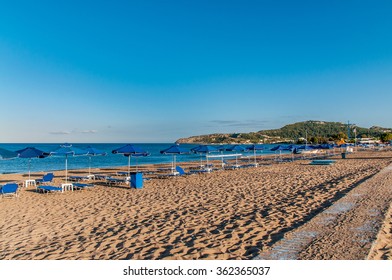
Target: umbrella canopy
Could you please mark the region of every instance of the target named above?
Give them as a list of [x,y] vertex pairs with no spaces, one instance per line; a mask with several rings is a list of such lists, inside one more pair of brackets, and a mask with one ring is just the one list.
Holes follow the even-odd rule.
[[128,144],[124,146],[119,148],[112,151],[113,154],[133,154],[131,155],[140,154],[144,154],[148,153],[139,147],[129,144]]
[[270,149],[272,151],[279,151],[279,159],[281,159],[281,152],[286,150],[290,150],[291,152],[291,148],[283,145],[279,145]]
[[91,157],[94,156],[106,156],[107,154],[107,153],[103,151],[92,147],[93,146],[89,146],[86,148],[87,154],[88,157],[89,155],[89,176],[91,173]]
[[271,151],[275,151],[290,150],[287,146],[281,145],[277,145],[279,146],[276,146],[270,149]]
[[66,184],[68,179],[67,175],[68,167],[67,168],[68,160],[68,156],[72,156],[87,155],[87,151],[82,149],[73,147],[71,144],[66,143],[62,145],[61,145],[56,149],[52,151],[49,153],[50,155],[59,156],[65,156],[65,170]]
[[150,155],[151,154],[146,151],[145,151],[139,147],[129,144],[119,148],[112,151],[113,154],[122,154],[127,157],[128,157],[128,178],[130,175],[130,158],[133,157],[145,157]]
[[162,154],[172,154],[173,158],[172,165],[172,170],[173,172],[176,164],[176,155],[184,154],[188,154],[189,152],[188,150],[176,144],[177,145],[173,145],[170,147],[159,152]]
[[[200,155],[205,154],[207,155],[208,154],[212,152],[219,152],[218,148],[215,147],[210,145],[200,145],[196,147],[191,149],[192,152],[200,154]],[[208,157],[206,156],[207,166],[208,164]],[[201,166],[202,164],[202,156],[201,158]]]
[[254,144],[252,145],[247,147],[246,149],[248,150],[255,151],[260,150],[264,150],[267,148],[260,144]]
[[262,145],[253,144],[253,145],[247,147],[246,149],[249,151],[253,151],[254,153],[254,162],[255,166],[257,166],[256,151],[259,150],[265,150],[265,147]]
[[30,181],[30,177],[31,171],[30,173],[31,159],[34,158],[43,158],[49,155],[49,154],[42,151],[33,147],[29,147],[16,151],[17,154],[18,152],[18,157],[21,158],[28,158],[29,160],[29,179]]
[[18,153],[14,152],[1,148],[0,149],[0,159],[9,159],[18,157]]
[[172,146],[168,148],[161,151],[159,152],[162,154],[186,154],[190,152],[188,150],[184,148],[179,146],[180,145],[172,145]]
[[234,145],[232,146],[228,147],[227,146],[226,151],[228,151],[243,152],[247,150],[244,146],[240,145]]
[[88,146],[85,150],[87,151],[87,155],[90,156],[101,156],[99,155],[103,156],[107,155],[107,153],[101,150],[94,148],[90,146]]
[[[227,148],[226,147],[226,151],[239,152],[243,152],[247,150],[244,146],[240,145],[235,145],[231,146]],[[238,158],[236,155],[236,164],[238,167]]]

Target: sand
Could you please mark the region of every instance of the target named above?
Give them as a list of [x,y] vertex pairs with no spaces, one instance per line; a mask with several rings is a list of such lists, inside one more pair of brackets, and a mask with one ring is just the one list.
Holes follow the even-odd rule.
[[[123,186],[104,186],[98,183],[94,189],[52,194],[42,194],[35,192],[35,187],[20,190],[18,198],[0,199],[0,259],[26,260],[54,259],[87,260],[98,259],[102,260],[115,259],[252,259],[269,250],[286,235],[309,222],[351,191],[373,177],[392,163],[392,151],[377,151],[351,153],[346,160],[336,157],[336,164],[329,166],[309,165],[310,160],[268,164],[256,168],[216,171],[211,173],[164,179],[154,179],[144,182],[144,187],[141,191]],[[374,259],[385,259],[391,257],[391,214],[386,215],[391,200],[390,193],[384,193],[386,204],[380,206],[379,214],[382,218],[384,235],[379,234],[373,250],[378,250]],[[25,179],[26,175],[8,174],[0,176],[0,181],[19,180]],[[306,259],[316,259],[331,252],[310,252]],[[62,172],[56,172],[56,183],[60,183]],[[100,173],[114,170],[93,170]],[[73,174],[86,174],[79,170]],[[37,179],[40,174],[33,174]],[[322,250],[329,250],[327,245]]]

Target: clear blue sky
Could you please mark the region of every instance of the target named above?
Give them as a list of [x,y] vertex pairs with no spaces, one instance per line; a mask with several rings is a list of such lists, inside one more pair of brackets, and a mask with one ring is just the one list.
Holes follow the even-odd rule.
[[15,1],[2,1],[0,8],[0,142],[174,142],[177,138],[217,132],[247,132],[280,127],[286,124],[304,120],[349,121],[365,127],[376,125],[392,128],[392,1],[339,1],[273,1],[269,0],[239,1],[147,1]]

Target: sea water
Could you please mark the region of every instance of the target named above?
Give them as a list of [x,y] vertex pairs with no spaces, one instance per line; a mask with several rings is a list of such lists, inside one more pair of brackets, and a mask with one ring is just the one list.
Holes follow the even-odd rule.
[[[83,149],[91,146],[108,154],[105,156],[91,156],[91,160],[89,156],[68,156],[68,169],[79,169],[88,168],[91,163],[91,168],[98,168],[128,166],[128,158],[120,154],[112,154],[112,150],[122,147],[127,144],[115,143],[97,143],[91,144],[85,143],[81,144],[72,144],[72,146]],[[164,155],[159,152],[170,147],[173,143],[140,143],[135,145],[150,153],[148,157],[131,158],[131,165],[156,164],[167,163],[171,163],[173,159],[173,155]],[[50,156],[42,159],[36,158],[31,158],[30,168],[31,172],[53,171],[65,169],[65,156]],[[5,160],[0,160],[0,174],[13,173],[28,173],[29,159],[20,158]],[[0,144],[0,148],[6,149],[12,151],[23,149],[27,147],[34,147],[48,153],[58,148],[61,144],[49,143],[19,143],[15,144]],[[183,155],[176,155],[176,162],[200,161],[201,156],[198,154],[191,153]],[[268,150],[276,145],[265,145],[266,150],[261,151],[257,151],[257,156],[266,155],[276,153]],[[192,144],[181,144],[181,148],[190,149],[198,145]],[[243,156],[253,157],[253,151],[248,152],[242,152]],[[215,154],[234,154],[231,152],[220,152]]]

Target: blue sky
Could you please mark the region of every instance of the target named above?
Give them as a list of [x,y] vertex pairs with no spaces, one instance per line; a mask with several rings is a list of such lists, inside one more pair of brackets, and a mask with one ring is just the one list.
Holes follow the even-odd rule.
[[392,128],[392,31],[392,1],[222,1],[16,1],[2,1],[0,12],[0,142],[172,142],[181,137],[219,132],[247,132],[280,127],[286,124],[304,120],[349,121],[365,127],[376,125]]

